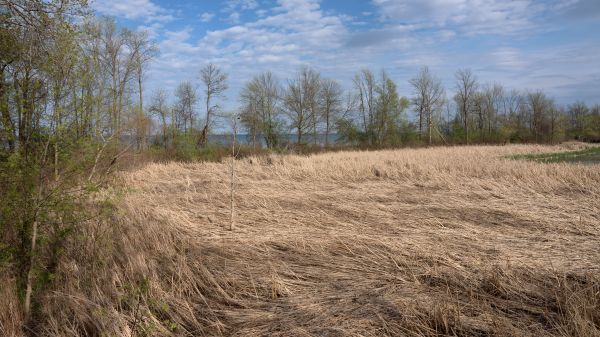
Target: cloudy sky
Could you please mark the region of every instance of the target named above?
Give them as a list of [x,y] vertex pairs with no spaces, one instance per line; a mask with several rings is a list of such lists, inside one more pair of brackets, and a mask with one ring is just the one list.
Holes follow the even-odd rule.
[[187,80],[199,83],[198,70],[209,62],[216,63],[230,75],[230,86],[224,106],[230,110],[236,107],[239,88],[255,74],[270,69],[283,81],[303,65],[308,65],[320,71],[324,76],[337,79],[348,89],[354,73],[365,67],[377,71],[384,68],[398,84],[401,96],[411,96],[408,80],[423,66],[427,65],[444,83],[450,96],[453,91],[453,74],[459,68],[471,68],[481,82],[499,82],[510,88],[529,90],[543,89],[561,105],[580,99],[590,104],[600,103],[600,0],[321,0],[205,0],[183,1],[147,0],[95,0],[93,7],[101,14],[115,16],[121,24],[136,30],[146,29],[158,43],[161,53],[152,65],[148,76],[149,88],[162,87],[171,91],[180,81]]

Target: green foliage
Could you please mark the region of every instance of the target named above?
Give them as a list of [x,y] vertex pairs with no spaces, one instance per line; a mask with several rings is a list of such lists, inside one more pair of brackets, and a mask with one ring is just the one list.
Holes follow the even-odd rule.
[[583,118],[583,123],[584,127],[581,136],[582,140],[591,141],[596,141],[596,142],[600,141],[600,114],[596,113],[597,114],[592,114],[588,115]]
[[336,121],[335,126],[337,132],[338,138],[338,143],[343,143],[353,145],[357,145],[365,143],[367,140],[367,135],[358,128],[351,120],[342,118]]
[[174,159],[180,161],[186,162],[199,161],[218,161],[225,156],[230,155],[231,151],[230,148],[214,144],[206,144],[202,146],[198,146],[198,142],[196,137],[189,133],[187,134],[181,134],[177,135],[174,146]]
[[197,138],[188,133],[182,133],[177,135],[174,141],[175,156],[178,160],[185,161],[193,161],[198,159],[199,153],[197,147]]
[[591,147],[586,149],[575,151],[558,152],[554,153],[530,154],[522,154],[509,156],[510,159],[521,160],[529,160],[547,163],[574,162],[585,163],[600,163],[600,147]]
[[267,148],[271,149],[279,147],[281,143],[283,136],[283,131],[284,125],[281,121],[275,120],[271,120],[263,123],[262,124],[263,135]]

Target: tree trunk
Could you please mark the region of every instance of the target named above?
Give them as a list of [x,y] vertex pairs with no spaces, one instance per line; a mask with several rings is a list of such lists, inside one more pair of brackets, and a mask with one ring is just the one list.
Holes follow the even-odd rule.
[[329,112],[330,111],[326,112],[326,121],[325,138],[325,147],[329,147],[329,142],[330,124]]
[[423,114],[423,110],[422,105],[419,110],[419,141],[423,140],[422,139],[422,124]]
[[312,113],[313,139],[313,144],[316,146],[318,144],[317,133],[317,119],[316,112],[314,108],[311,108]]
[[138,72],[138,80],[139,102],[139,119],[138,123],[141,125],[138,125],[139,132],[138,137],[138,147],[141,151],[144,148],[145,138],[144,112],[143,107],[143,103],[142,80],[142,70],[141,65],[139,65]]
[[10,113],[7,94],[6,89],[6,85],[4,75],[4,66],[0,75],[0,112],[2,120],[3,128],[6,134],[5,136],[9,147],[10,152],[13,152],[15,147],[15,139],[16,137],[14,128],[14,124],[11,118]]
[[463,121],[465,133],[466,144],[468,145],[469,143],[469,135],[468,120],[468,116],[467,105],[466,101],[463,101],[463,115],[464,113]]
[[54,105],[55,129],[54,154],[54,177],[57,182],[59,178],[59,164],[58,166],[59,158],[59,143],[60,139],[61,127],[60,101],[59,95],[60,97],[60,89],[55,87],[54,100]]
[[207,144],[208,140],[208,136],[210,121],[211,114],[210,107],[210,103],[211,95],[207,93],[206,102],[206,122],[201,134],[200,143],[203,147]]
[[432,143],[432,114],[430,110],[428,113],[428,144],[431,145]]
[[32,232],[31,243],[29,267],[27,275],[25,301],[24,305],[25,317],[29,318],[31,311],[31,303],[32,291],[34,266],[34,261],[36,245],[37,240],[38,222],[36,219],[33,223]]

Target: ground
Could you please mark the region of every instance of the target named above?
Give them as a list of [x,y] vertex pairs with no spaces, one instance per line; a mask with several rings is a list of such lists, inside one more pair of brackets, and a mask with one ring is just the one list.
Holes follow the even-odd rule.
[[[567,147],[519,146],[464,147],[324,154],[306,157],[282,156],[237,160],[233,228],[230,232],[230,163],[151,165],[123,177],[132,190],[126,198],[130,210],[143,210],[141,217],[184,232],[224,296],[211,318],[223,333],[243,336],[271,334],[292,335],[433,335],[438,334],[487,335],[594,334],[599,332],[599,294],[589,297],[588,290],[598,288],[600,256],[600,167],[593,165],[549,164],[509,159],[511,154],[564,151]],[[568,303],[562,296],[578,296],[577,303]]]
[[328,153],[309,156],[277,155],[235,161],[234,220],[231,224],[231,162],[226,160],[222,163],[156,164],[121,174],[111,195],[117,208],[116,222],[92,227],[78,250],[87,252],[60,267],[66,276],[47,316],[52,317],[50,335],[103,335],[245,336],[600,336],[600,165],[549,163],[514,159],[514,155],[578,150],[588,145],[576,143],[557,146],[526,145],[450,147],[363,152]]

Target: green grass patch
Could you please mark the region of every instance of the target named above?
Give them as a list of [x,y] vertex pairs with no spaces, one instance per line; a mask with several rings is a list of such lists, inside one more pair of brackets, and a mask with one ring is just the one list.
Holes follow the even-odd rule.
[[570,163],[582,163],[591,164],[596,163],[600,164],[600,147],[591,147],[586,149],[574,151],[557,152],[553,153],[529,154],[519,154],[510,156],[507,158],[518,160],[528,160],[546,163],[559,163],[563,162]]

